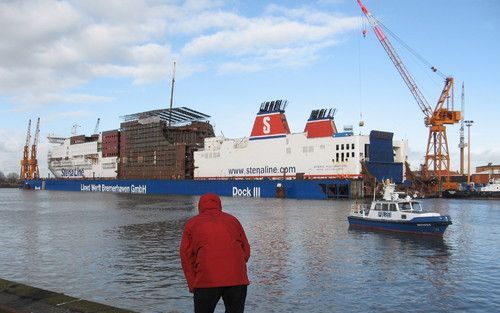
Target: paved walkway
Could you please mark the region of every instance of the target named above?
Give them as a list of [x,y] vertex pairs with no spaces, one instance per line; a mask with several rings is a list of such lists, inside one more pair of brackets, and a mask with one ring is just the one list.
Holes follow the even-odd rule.
[[132,311],[116,308],[101,304],[67,296],[63,294],[53,292],[1,279],[0,280],[0,313],[133,313]]

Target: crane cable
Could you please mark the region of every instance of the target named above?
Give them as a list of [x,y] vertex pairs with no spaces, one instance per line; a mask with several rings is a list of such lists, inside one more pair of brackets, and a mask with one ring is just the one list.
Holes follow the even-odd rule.
[[385,31],[395,39],[405,48],[418,59],[427,66],[434,72],[441,76],[444,80],[447,76],[444,74],[418,53],[402,40],[398,35],[393,32],[388,28],[381,22],[377,20],[377,21]]
[[[359,91],[359,102],[360,118],[358,126],[360,127],[359,131],[361,136],[361,129],[364,125],[363,116],[363,101],[364,103],[363,96],[363,84],[362,77],[363,79],[362,70],[362,65],[361,44],[361,40],[358,36],[358,74],[359,88],[358,93]],[[362,14],[361,19],[361,25],[363,37],[366,37],[367,32],[366,21],[364,16]]]

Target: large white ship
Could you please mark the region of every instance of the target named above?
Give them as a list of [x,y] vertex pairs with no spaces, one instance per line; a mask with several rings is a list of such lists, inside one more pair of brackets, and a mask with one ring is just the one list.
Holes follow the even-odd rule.
[[[407,140],[393,140],[393,134],[388,132],[371,131],[370,135],[356,135],[350,130],[339,132],[334,120],[335,109],[312,110],[303,132],[291,134],[285,115],[286,101],[278,100],[262,103],[249,137],[233,139],[217,136],[204,138],[204,146],[193,153],[194,169],[194,178],[198,180],[257,179],[330,179],[361,178],[363,170],[367,170],[379,179],[389,178],[397,182],[403,181],[403,164],[407,158]],[[67,138],[48,137],[53,146],[48,155],[48,166],[54,178],[77,179],[106,179],[127,178],[119,176],[119,166],[123,166],[125,157],[120,155],[120,151],[132,145],[130,134],[127,138],[118,129],[88,136],[80,135]],[[147,158],[138,154],[137,161],[143,159],[145,164]],[[152,163],[156,163],[153,156]],[[155,177],[142,177],[151,179]],[[124,127],[129,124],[123,123]]]
[[407,158],[407,140],[392,140],[392,133],[372,131],[370,135],[353,135],[352,128],[348,131],[338,132],[334,119],[335,110],[313,110],[302,133],[291,133],[285,115],[286,101],[278,100],[263,103],[256,117],[250,137],[231,139],[220,136],[205,139],[204,149],[194,152],[195,164],[194,179],[276,179],[289,178],[310,179],[333,178],[356,178],[361,177],[363,162],[373,174],[385,173],[385,177],[401,181],[403,177],[403,164]]
[[[53,176],[56,178],[80,179],[85,178],[106,178],[111,179],[117,177],[117,157],[118,153],[108,153],[102,149],[102,143],[103,137],[110,137],[108,133],[95,134],[89,137],[84,135],[74,136],[69,138],[47,137],[52,146],[48,153],[48,167]],[[117,131],[112,132],[110,133],[117,133]]]
[[285,115],[286,101],[277,100],[263,103],[256,117],[250,136],[236,139],[215,136],[207,115],[187,108],[162,109],[138,113],[125,116],[119,130],[108,131],[90,136],[76,135],[69,138],[48,137],[52,145],[48,157],[48,166],[52,174],[52,179],[26,181],[25,188],[53,190],[157,194],[198,195],[211,191],[222,196],[273,197],[303,199],[336,199],[363,196],[363,176],[368,173],[378,180],[390,179],[398,184],[404,180],[403,164],[406,160],[407,141],[393,140],[393,133],[380,131],[371,131],[369,135],[353,135],[352,128],[339,132],[334,120],[334,110],[313,110],[302,133],[291,133]]

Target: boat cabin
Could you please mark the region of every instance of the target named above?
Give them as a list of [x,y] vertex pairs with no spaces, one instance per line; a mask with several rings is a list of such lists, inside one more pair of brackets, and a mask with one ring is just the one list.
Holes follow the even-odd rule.
[[402,211],[421,212],[423,211],[421,206],[419,202],[415,201],[401,202],[395,203],[397,202],[388,202],[376,201],[371,209],[372,209],[376,211]]

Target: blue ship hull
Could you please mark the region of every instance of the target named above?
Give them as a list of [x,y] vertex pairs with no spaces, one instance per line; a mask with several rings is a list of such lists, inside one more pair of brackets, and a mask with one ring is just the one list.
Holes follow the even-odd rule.
[[394,232],[411,233],[425,235],[442,236],[447,228],[451,223],[449,216],[442,216],[434,218],[427,218],[415,219],[408,221],[392,221],[376,220],[349,216],[348,220],[351,227],[356,227],[368,229],[381,230]]
[[92,179],[74,180],[54,179],[46,180],[29,180],[24,182],[24,188],[29,189],[89,192],[103,192],[137,194],[174,195],[201,195],[208,192],[216,193],[222,196],[275,198],[279,197],[295,199],[328,199],[349,198],[350,190],[350,181],[341,179],[337,180],[215,180],[142,180],[138,179],[130,180],[114,180]]

